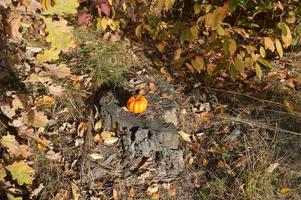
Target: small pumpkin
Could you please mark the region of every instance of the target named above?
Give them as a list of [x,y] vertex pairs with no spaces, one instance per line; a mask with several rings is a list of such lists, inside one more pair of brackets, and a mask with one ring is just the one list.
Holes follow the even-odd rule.
[[142,95],[140,95],[136,98],[135,96],[131,96],[127,102],[127,107],[130,112],[137,113],[141,113],[145,111],[147,107],[148,103],[148,102],[144,96]]

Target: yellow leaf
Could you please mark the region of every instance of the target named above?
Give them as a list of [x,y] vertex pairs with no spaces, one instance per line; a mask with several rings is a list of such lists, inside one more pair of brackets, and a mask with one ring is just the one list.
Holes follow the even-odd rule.
[[55,2],[53,6],[51,6],[51,1],[49,7],[49,3],[50,2],[46,3],[45,7],[46,9],[41,13],[44,15],[52,15],[56,14],[60,16],[71,14],[76,14],[77,12],[77,8],[79,7],[79,3],[78,0],[55,0]]
[[106,21],[108,21],[108,26],[109,26],[111,30],[115,31],[119,29],[119,21],[116,21],[110,18]]
[[273,40],[269,37],[265,37],[263,38],[264,40],[265,49],[270,49],[272,53],[273,51],[274,53],[275,48]]
[[56,49],[51,49],[47,50],[43,51],[45,52],[39,53],[37,56],[37,60],[36,58],[37,63],[41,64],[42,63],[48,62],[55,61],[59,59],[59,55],[61,51]]
[[20,186],[21,186],[25,184],[32,184],[32,179],[33,181],[32,175],[33,177],[34,172],[33,168],[32,168],[23,161],[25,160],[22,160],[18,162],[16,161],[11,165],[7,166],[6,168],[11,174],[14,181],[15,179]]
[[199,14],[201,11],[201,7],[202,9],[201,4],[195,3],[193,7],[194,11],[194,14]]
[[46,38],[46,41],[51,43],[52,48],[55,49],[65,51],[69,50],[69,48],[71,48],[75,47],[75,43],[73,39],[73,27],[69,26],[67,26],[68,22],[67,20],[60,18],[59,20],[53,21],[52,18],[44,18],[44,21],[46,25],[46,29],[45,30],[48,34]]
[[73,199],[74,200],[79,200],[80,196],[80,192],[79,188],[74,181],[71,181],[71,188]]
[[167,43],[163,41],[159,43],[156,45],[156,49],[157,48],[159,52],[163,54],[166,50],[165,51],[165,47],[167,44]]
[[200,74],[200,72],[205,70],[205,62],[203,58],[199,56],[196,56],[195,59],[191,60],[191,63],[194,69],[196,69]]
[[107,19],[103,17],[104,18],[99,18],[98,17],[96,26],[98,30],[105,31],[107,29],[108,25],[108,20]]
[[182,130],[180,130],[179,133],[181,137],[182,137],[184,141],[188,142],[192,142],[191,137],[191,136],[192,135],[188,134]]
[[199,29],[197,25],[193,26],[190,28],[191,35],[192,33],[193,40],[197,40],[199,35]]
[[278,53],[280,57],[283,57],[283,50],[282,45],[279,39],[276,39],[275,42],[276,48]]
[[142,37],[142,29],[143,25],[141,24],[137,26],[135,30],[135,34],[138,39],[141,39]]
[[292,191],[292,189],[287,187],[285,187],[281,189],[280,192],[281,195],[286,196]]

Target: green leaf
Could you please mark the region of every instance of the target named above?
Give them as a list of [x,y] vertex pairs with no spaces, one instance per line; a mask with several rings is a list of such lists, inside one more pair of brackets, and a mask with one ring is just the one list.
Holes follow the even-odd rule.
[[258,58],[257,61],[263,65],[269,68],[273,67],[272,66],[272,64],[268,61],[262,58]]
[[282,45],[279,39],[275,39],[275,41],[276,49],[280,57],[283,57],[283,50]]
[[238,53],[234,59],[235,67],[235,69],[241,72],[245,72],[244,71],[245,66],[244,68],[244,63],[241,55],[239,54]]
[[284,44],[283,47],[286,48],[290,46],[292,42],[292,36],[291,31],[287,24],[286,24],[283,22],[282,21],[279,25],[281,29],[282,33],[281,38],[282,36],[282,40]]
[[79,7],[79,3],[78,0],[55,0],[55,5],[42,12],[43,15],[52,15],[56,14],[57,15],[62,16],[70,14],[76,14],[77,12],[77,8]]
[[260,81],[262,77],[262,70],[259,64],[257,63],[255,64],[256,70],[256,75],[259,79]]
[[235,41],[236,40],[231,39],[229,40],[230,42],[229,47],[229,51],[230,55],[234,55],[237,49],[237,45]]
[[264,48],[265,47],[260,46],[260,50],[259,48],[260,54],[263,58],[266,57],[266,52]]
[[6,168],[11,174],[14,181],[15,179],[20,186],[26,184],[32,184],[32,179],[33,181],[32,175],[33,177],[34,172],[33,168],[28,165],[23,161],[25,160],[22,160],[18,162],[16,161],[11,165],[7,166]]
[[68,22],[64,19],[61,19],[57,21],[54,21],[50,18],[45,18],[44,21],[46,25],[46,29],[45,29],[48,34],[47,38],[46,36],[46,41],[51,43],[52,49],[63,50],[61,51],[66,51],[70,48],[75,47],[75,43],[73,39],[73,29],[71,26],[67,26]]
[[184,29],[186,30],[182,30],[180,36],[180,42],[183,43],[186,41],[190,42],[191,41],[193,40],[193,36],[190,30],[191,29]]
[[233,13],[236,9],[238,5],[239,1],[240,0],[230,0],[229,5],[230,12]]
[[23,198],[21,197],[15,197],[12,195],[7,193],[7,199],[10,200],[23,200]]
[[231,65],[230,68],[229,72],[230,74],[231,79],[234,81],[236,80],[237,72],[234,65]]

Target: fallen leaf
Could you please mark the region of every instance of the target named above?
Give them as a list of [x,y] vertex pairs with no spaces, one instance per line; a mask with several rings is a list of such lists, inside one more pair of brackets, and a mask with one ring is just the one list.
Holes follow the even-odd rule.
[[10,135],[8,132],[7,135],[2,137],[1,139],[1,143],[6,149],[7,147],[8,152],[14,157],[26,158],[32,155],[32,151],[31,150],[28,146],[24,145],[20,145],[17,140],[16,140],[14,135]]
[[179,133],[181,137],[182,137],[184,141],[188,142],[192,142],[191,137],[191,136],[192,135],[188,134],[182,130],[180,130]]
[[103,159],[103,155],[102,155],[98,153],[92,153],[88,155],[94,160],[96,160]]
[[3,181],[7,174],[6,173],[4,166],[1,164],[0,165],[0,181]]
[[23,122],[28,125],[30,125],[36,128],[43,127],[47,126],[47,125],[49,121],[46,115],[42,112],[35,110],[33,110],[29,112],[23,112],[22,115]]
[[21,186],[25,184],[32,184],[34,172],[33,168],[28,165],[23,161],[25,160],[22,160],[18,162],[16,160],[12,165],[8,165],[6,168],[11,174],[14,181],[15,179],[20,186]]
[[292,192],[292,189],[287,187],[285,187],[280,190],[280,194],[283,196],[288,196],[288,194]]
[[74,200],[79,200],[80,196],[80,192],[79,188],[74,181],[71,181],[71,188],[73,199]]
[[49,62],[55,61],[59,59],[59,55],[61,51],[56,49],[47,49],[49,50],[45,50],[37,55],[36,61],[38,65],[39,64]]
[[35,199],[32,197],[37,197],[39,194],[45,187],[42,182],[38,187],[39,188],[36,188],[32,191],[30,195],[31,199]]
[[49,150],[46,154],[46,158],[50,160],[59,162],[62,158],[61,154],[58,152],[57,153],[52,150]]
[[80,122],[79,126],[78,124],[77,132],[77,136],[79,137],[83,137],[85,132],[87,131],[88,126],[86,122]]
[[267,173],[271,173],[281,164],[277,163],[273,163],[272,165],[271,163],[267,170]]
[[66,64],[62,64],[62,63],[57,66],[53,64],[51,65],[47,65],[45,66],[51,73],[59,78],[63,78],[71,76],[71,73],[70,68],[68,68]]
[[35,104],[36,106],[45,105],[53,105],[55,104],[55,100],[51,97],[44,95],[43,96],[36,99]]
[[57,85],[51,84],[53,85],[48,86],[49,93],[55,96],[61,97],[65,95],[65,90],[62,86],[58,85]]
[[100,120],[96,122],[94,126],[94,129],[96,132],[101,130],[102,128],[102,121]]
[[157,183],[150,185],[147,189],[147,194],[151,196],[159,191],[159,184],[155,184]]
[[55,4],[52,6],[48,7],[41,13],[44,15],[52,15],[56,14],[60,16],[62,16],[70,14],[75,14],[77,13],[77,9],[79,6],[79,1],[77,0],[55,0]]
[[7,26],[4,28],[6,28],[6,32],[11,39],[14,40],[18,40],[22,39],[22,35],[19,30],[20,30],[21,26],[21,24],[22,16],[16,15],[9,15],[7,18],[6,22]]

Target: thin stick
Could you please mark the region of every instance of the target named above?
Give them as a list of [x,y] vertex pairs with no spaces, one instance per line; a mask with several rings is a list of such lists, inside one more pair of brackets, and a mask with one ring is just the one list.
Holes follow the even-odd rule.
[[225,116],[217,116],[217,118],[224,119],[224,120],[233,121],[245,124],[252,126],[256,126],[262,128],[270,130],[277,130],[278,132],[282,132],[291,134],[299,136],[301,136],[301,133],[299,133],[292,131],[287,130],[275,127],[271,127],[264,124],[252,121],[242,119],[237,117]]

